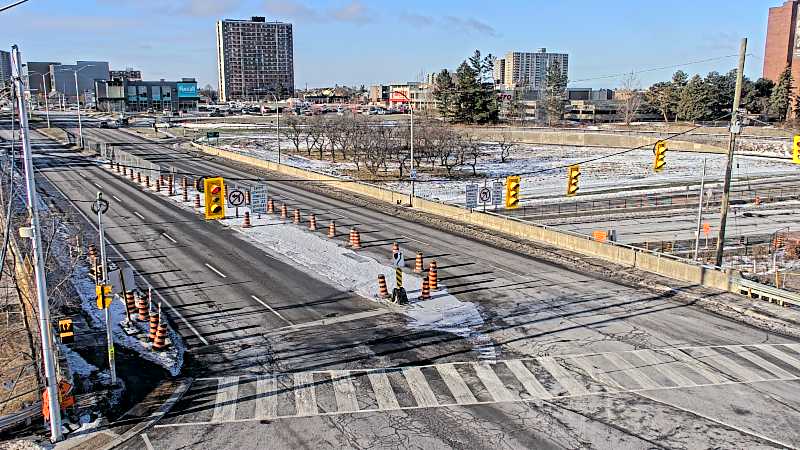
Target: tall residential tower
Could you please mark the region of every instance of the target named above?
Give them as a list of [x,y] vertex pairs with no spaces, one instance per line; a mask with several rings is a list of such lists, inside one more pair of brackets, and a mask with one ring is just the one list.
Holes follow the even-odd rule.
[[294,90],[293,47],[292,23],[266,22],[265,17],[253,17],[249,20],[217,20],[216,30],[219,89],[219,97],[222,102],[237,100],[270,100],[273,94],[284,98],[293,94]]
[[504,66],[503,70],[496,68],[495,72],[495,76],[503,74],[503,84],[508,87],[520,86],[529,87],[533,89],[544,89],[548,67],[558,61],[562,74],[566,77],[568,73],[568,66],[569,62],[568,55],[564,53],[548,53],[545,48],[541,48],[538,52],[510,52],[506,54],[504,58],[500,60]]

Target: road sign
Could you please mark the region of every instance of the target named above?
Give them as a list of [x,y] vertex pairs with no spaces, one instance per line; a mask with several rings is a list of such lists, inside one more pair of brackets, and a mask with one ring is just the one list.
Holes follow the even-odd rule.
[[594,240],[600,242],[604,242],[607,240],[608,234],[606,231],[602,230],[595,230],[592,232],[592,236]]
[[466,199],[465,203],[467,208],[472,209],[477,208],[478,196],[478,184],[467,184],[465,187]]
[[219,132],[217,131],[208,131],[207,134],[207,139],[216,138],[218,139],[219,137]]
[[62,343],[67,344],[74,342],[74,334],[73,323],[71,319],[61,319],[58,323],[59,336]]
[[251,193],[251,212],[257,214],[266,214],[267,202],[267,183],[259,183],[254,189]]
[[417,178],[417,173],[416,169],[410,171],[410,179],[412,180],[416,180]]
[[235,207],[241,206],[245,201],[245,196],[244,192],[240,190],[237,187],[233,189],[228,193],[228,200],[231,205]]
[[99,211],[100,214],[104,214],[108,211],[109,207],[109,203],[106,199],[99,198],[92,203],[91,209],[96,215]]
[[492,193],[490,188],[486,187],[482,187],[479,191],[478,198],[479,202],[485,204],[490,202],[492,197]]
[[703,225],[703,232],[706,236],[710,234],[711,228],[710,224],[708,222],[704,222]]
[[495,181],[492,185],[492,193],[491,195],[492,205],[498,206],[502,204],[503,196],[504,183],[499,181]]
[[[127,291],[136,290],[136,285],[134,279],[133,269],[129,267],[109,271],[108,276],[109,280],[108,281],[111,286],[113,293],[123,293],[123,285]],[[110,265],[108,269],[112,269]],[[125,279],[121,279],[122,276]]]
[[399,251],[393,255],[393,266],[396,268],[400,268],[405,266],[404,256],[403,255],[402,251]]

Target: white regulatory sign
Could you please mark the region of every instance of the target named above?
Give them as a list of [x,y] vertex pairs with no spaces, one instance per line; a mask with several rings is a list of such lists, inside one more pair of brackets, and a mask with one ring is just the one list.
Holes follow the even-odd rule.
[[484,187],[479,190],[478,198],[480,202],[484,204],[489,203],[492,197],[492,193],[490,189],[488,187]]
[[467,184],[465,187],[466,199],[465,203],[467,208],[472,209],[477,208],[478,198],[478,184]]
[[498,206],[502,204],[503,196],[504,183],[499,181],[495,181],[492,185],[492,204]]
[[266,214],[267,210],[267,183],[259,183],[251,192],[251,212],[255,214]]

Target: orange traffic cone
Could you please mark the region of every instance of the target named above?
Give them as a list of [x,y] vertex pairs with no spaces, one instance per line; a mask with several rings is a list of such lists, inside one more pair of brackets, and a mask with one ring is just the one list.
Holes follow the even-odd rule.
[[149,175],[146,175],[145,178],[145,186],[148,188],[152,187],[151,186],[151,181]]
[[392,257],[394,258],[399,252],[399,246],[397,242],[396,241],[392,243]]
[[299,224],[300,222],[300,210],[296,208],[294,211],[293,216],[293,223],[295,224]]
[[286,218],[287,220],[288,213],[288,209],[286,205],[282,203],[280,213],[280,218],[285,220]]
[[142,179],[141,172],[137,171],[137,183],[141,184],[142,183]]
[[330,238],[334,238],[336,233],[336,228],[334,220],[329,223],[328,230],[328,237]]
[[194,206],[197,210],[198,209],[201,207],[201,203],[200,194],[198,193],[196,193],[194,201]]
[[430,262],[429,267],[428,276],[428,280],[430,287],[430,289],[434,291],[438,289],[438,283],[437,264],[435,260]]
[[357,229],[353,228],[351,232],[351,245],[353,249],[359,249],[361,248],[360,235],[359,231]]
[[316,226],[316,219],[315,214],[311,213],[309,217],[309,230],[312,231],[316,231],[317,227]]
[[161,187],[162,181],[160,176],[159,179],[156,180],[156,192],[161,192]]
[[378,277],[379,297],[382,298],[388,298],[389,294],[387,285],[384,274],[379,274]]
[[159,317],[157,313],[151,311],[149,317],[149,331],[148,338],[151,342],[155,341],[158,327],[159,323]]
[[419,299],[422,300],[429,300],[430,298],[430,287],[429,282],[428,280],[424,278],[422,282],[422,286],[420,295]]
[[272,198],[270,198],[268,199],[267,208],[267,213],[272,214],[274,213],[274,202]]
[[159,319],[159,323],[157,329],[156,335],[153,344],[153,350],[163,350],[166,348],[167,324],[165,319]]
[[144,297],[140,297],[137,301],[137,305],[138,319],[140,321],[148,321],[148,306],[147,301]]
[[423,253],[419,250],[416,254],[416,258],[414,272],[417,273],[422,273],[424,265],[423,264]]
[[251,226],[250,214],[249,211],[245,211],[244,214],[244,218],[242,227],[245,228],[250,228]]

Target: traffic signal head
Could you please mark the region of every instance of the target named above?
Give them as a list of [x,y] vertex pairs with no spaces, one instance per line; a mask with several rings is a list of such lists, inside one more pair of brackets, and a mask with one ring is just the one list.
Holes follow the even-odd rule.
[[794,135],[793,141],[792,152],[792,157],[793,163],[798,164],[800,164],[800,135]]
[[568,196],[572,196],[576,195],[579,189],[579,180],[580,172],[578,163],[568,167],[568,178],[566,194]]
[[521,180],[519,176],[508,176],[506,179],[506,186],[505,205],[506,209],[514,209],[519,207],[520,191],[520,182]]
[[96,286],[96,300],[98,309],[105,309],[109,307],[111,303],[112,299],[112,286],[107,284],[101,284]]
[[225,191],[223,178],[219,177],[213,178],[205,178],[204,183],[205,209],[205,219],[220,219],[225,217],[224,207]]
[[654,160],[653,169],[656,171],[662,171],[666,163],[665,162],[665,156],[667,149],[667,145],[666,141],[660,140],[655,143],[654,149]]

